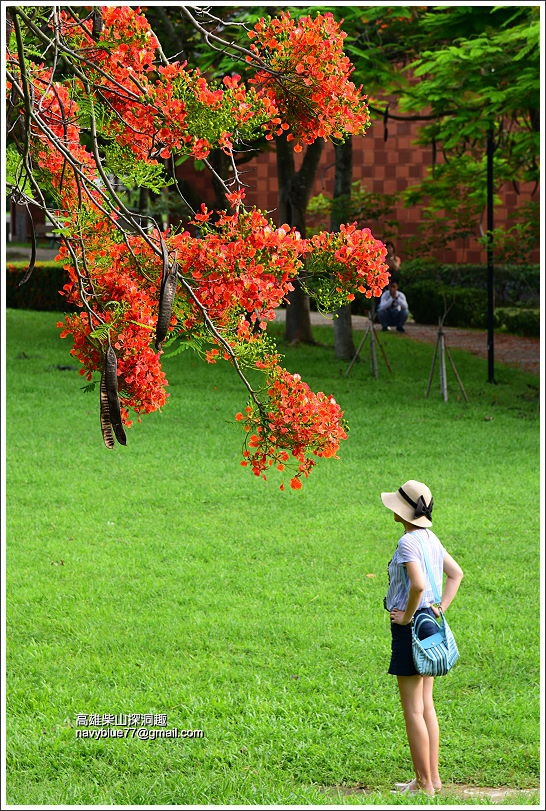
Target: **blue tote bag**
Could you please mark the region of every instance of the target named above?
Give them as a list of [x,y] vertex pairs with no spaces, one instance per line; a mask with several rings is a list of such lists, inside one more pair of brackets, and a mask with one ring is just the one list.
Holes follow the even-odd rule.
[[[449,672],[459,657],[459,653],[455,638],[440,608],[440,619],[433,619],[428,615],[422,614],[412,621],[412,650],[415,668],[420,675],[433,676],[445,675]],[[428,557],[424,546],[420,544],[425,564],[427,577],[432,587],[436,603],[439,604],[441,598],[434,578],[431,569]],[[437,626],[435,632],[423,639],[419,638],[420,629],[427,623]]]

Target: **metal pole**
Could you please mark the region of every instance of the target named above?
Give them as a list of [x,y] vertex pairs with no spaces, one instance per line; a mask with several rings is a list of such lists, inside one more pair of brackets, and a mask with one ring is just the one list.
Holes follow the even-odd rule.
[[387,368],[392,375],[392,369],[382,342],[380,338],[379,332],[375,334],[375,339],[380,348],[381,352]]
[[368,322],[368,325],[365,331],[356,351],[351,361],[344,374],[345,378],[348,376],[354,364],[359,357],[361,351],[365,343],[368,336],[370,327]]
[[493,122],[490,122],[487,137],[487,339],[488,361],[488,383],[495,383],[494,366],[494,272],[493,239],[494,219],[493,208],[494,202],[493,173],[494,133]]
[[428,382],[425,394],[425,397],[428,397],[430,392],[432,381],[436,363],[437,356],[440,337],[439,333],[438,333],[434,351],[433,359],[429,375]]
[[375,339],[376,339],[374,326],[373,321],[373,315],[371,314],[369,319],[370,327],[370,339],[371,361],[371,369],[372,375],[376,380],[378,377],[378,370],[377,361],[376,346]]
[[444,338],[444,344],[445,350],[458,383],[465,400],[467,402],[469,401],[461,379],[453,359],[451,354],[446,344]]
[[444,401],[448,402],[448,395],[447,382],[445,358],[445,339],[443,329],[444,328],[440,327],[439,336],[439,360],[440,382],[441,393]]

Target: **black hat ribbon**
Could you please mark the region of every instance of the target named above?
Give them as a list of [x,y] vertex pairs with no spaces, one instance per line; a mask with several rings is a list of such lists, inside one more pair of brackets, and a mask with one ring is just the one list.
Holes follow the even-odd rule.
[[403,498],[414,508],[415,512],[414,518],[426,517],[430,521],[432,521],[432,512],[434,501],[432,497],[428,506],[421,494],[416,502],[400,487],[398,491]]

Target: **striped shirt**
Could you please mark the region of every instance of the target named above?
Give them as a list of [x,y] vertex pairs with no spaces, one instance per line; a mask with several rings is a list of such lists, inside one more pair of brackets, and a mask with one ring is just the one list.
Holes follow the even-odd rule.
[[426,548],[431,569],[436,582],[438,591],[441,598],[443,579],[443,561],[445,550],[438,538],[430,529],[418,529],[406,533],[400,538],[398,545],[391,560],[388,565],[389,587],[385,602],[386,608],[390,611],[394,609],[405,611],[408,601],[410,584],[404,564],[416,560],[420,565],[424,575],[426,584],[418,609],[428,606],[436,601],[434,593],[426,575],[426,568],[421,548],[421,544]]

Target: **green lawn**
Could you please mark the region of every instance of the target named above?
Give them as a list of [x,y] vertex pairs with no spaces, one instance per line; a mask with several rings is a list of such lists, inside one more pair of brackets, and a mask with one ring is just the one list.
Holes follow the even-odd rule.
[[[226,363],[208,367],[188,352],[166,361],[171,395],[163,413],[151,415],[128,431],[128,446],[106,451],[100,435],[97,393],[85,394],[77,371],[56,368],[76,364],[57,335],[55,314],[8,311],[7,402],[7,802],[29,805],[333,804],[326,787],[363,785],[373,790],[366,794],[335,794],[336,804],[407,804],[390,793],[393,782],[412,776],[394,677],[386,676],[390,641],[388,615],[382,608],[387,565],[400,533],[378,495],[412,477],[428,482],[435,497],[435,531],[466,572],[449,617],[461,650],[460,664],[435,686],[442,734],[443,782],[535,789],[539,780],[539,378],[499,365],[496,387],[487,383],[486,361],[453,351],[470,400],[466,405],[450,377],[450,402],[423,396],[434,348],[391,333],[384,337],[394,376],[380,363],[380,380],[372,379],[366,361],[355,365],[348,379],[340,374],[346,365],[334,358],[329,327],[314,330],[323,346],[286,349],[286,365],[315,388],[333,394],[345,409],[351,430],[337,460],[321,460],[300,492],[280,491],[276,479],[263,482],[238,464],[243,433],[233,417],[247,402],[241,385]],[[165,714],[168,729],[203,729],[202,739],[76,739],[77,714]],[[453,804],[449,790],[437,802]],[[537,804],[538,792],[521,803]]]

